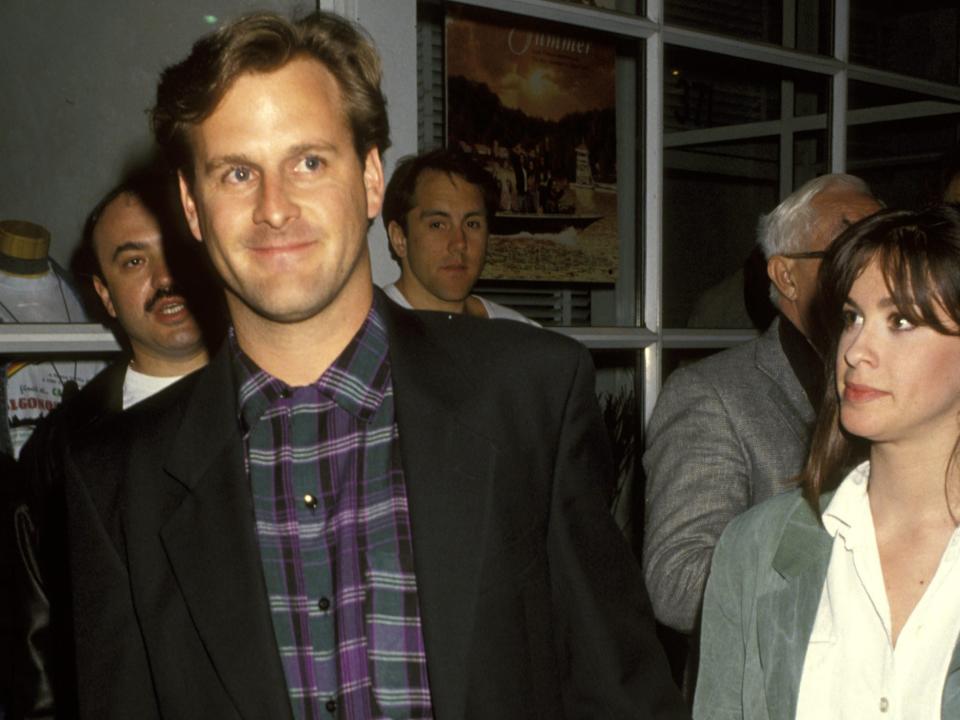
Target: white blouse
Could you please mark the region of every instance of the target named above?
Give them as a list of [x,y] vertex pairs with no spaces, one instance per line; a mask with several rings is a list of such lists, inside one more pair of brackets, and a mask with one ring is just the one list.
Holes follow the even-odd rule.
[[834,538],[826,579],[805,657],[799,693],[796,717],[800,720],[849,719],[917,720],[941,718],[941,696],[947,670],[960,629],[960,571],[957,560],[960,552],[960,531],[955,530],[944,552],[935,575],[900,632],[895,648],[891,642],[890,615],[868,495],[869,462],[862,463],[844,479],[822,516],[825,528]]

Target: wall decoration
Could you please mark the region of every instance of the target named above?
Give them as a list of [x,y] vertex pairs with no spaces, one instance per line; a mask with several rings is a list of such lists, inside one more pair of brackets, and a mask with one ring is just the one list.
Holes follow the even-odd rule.
[[450,9],[446,19],[446,129],[448,146],[461,148],[487,167],[498,183],[500,194],[499,212],[493,222],[483,279],[605,283],[616,282],[618,269],[615,98],[615,48],[601,37],[566,26],[461,8]]

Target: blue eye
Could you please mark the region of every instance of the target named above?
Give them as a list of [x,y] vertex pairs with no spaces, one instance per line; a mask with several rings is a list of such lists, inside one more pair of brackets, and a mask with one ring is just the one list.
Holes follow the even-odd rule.
[[228,182],[237,183],[245,183],[251,178],[251,172],[249,168],[244,166],[236,166],[238,167],[231,168],[226,177]]

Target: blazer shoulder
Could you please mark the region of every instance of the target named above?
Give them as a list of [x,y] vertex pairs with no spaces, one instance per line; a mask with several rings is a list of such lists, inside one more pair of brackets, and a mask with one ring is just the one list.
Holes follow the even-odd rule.
[[[129,448],[133,443],[154,442],[157,437],[164,435],[164,428],[171,429],[176,428],[185,407],[202,378],[204,370],[199,370],[125,410],[118,409],[81,429],[69,442],[69,453],[76,457],[83,456],[93,460],[100,455],[111,456],[120,450]],[[93,462],[94,467],[101,464]]]
[[489,319],[439,312],[406,309],[388,300],[382,292],[378,292],[376,303],[387,325],[391,346],[405,356],[415,357],[439,348],[451,355],[468,362],[473,359],[520,357],[539,353],[541,367],[547,357],[551,363],[562,357],[574,357],[587,351],[582,344],[560,333],[537,326],[505,319]]
[[669,414],[679,408],[695,410],[704,402],[713,403],[723,408],[723,412],[732,416],[741,416],[744,407],[756,407],[757,400],[766,397],[765,389],[771,381],[769,377],[758,369],[754,361],[756,339],[731,348],[675,370],[666,378],[659,396],[656,407],[660,412]]
[[728,548],[735,548],[734,553],[740,555],[752,554],[758,551],[768,551],[771,556],[775,553],[780,538],[789,522],[799,514],[814,516],[812,511],[808,506],[799,489],[795,489],[774,496],[752,507],[732,520],[724,530],[719,543]]
[[583,354],[589,354],[583,344],[560,333],[524,323],[503,319],[487,319],[441,313],[422,312],[416,313],[429,340],[468,366],[476,364],[486,367],[494,363],[505,363],[518,370],[527,365],[541,370],[567,362],[575,365]]
[[125,359],[110,364],[90,380],[76,395],[60,405],[44,419],[41,425],[58,426],[59,430],[73,431],[105,415],[120,411],[122,402],[122,389],[127,363]]
[[707,357],[689,367],[698,371],[701,375],[719,380],[746,375],[751,376],[758,373],[756,357],[762,339],[758,337]]
[[74,396],[64,402],[42,419],[21,452],[21,467],[34,474],[41,465],[52,469],[51,459],[57,457],[62,448],[71,442],[74,437],[84,432],[86,428],[121,410],[122,400],[122,385],[125,374],[126,360],[112,363],[94,377]]

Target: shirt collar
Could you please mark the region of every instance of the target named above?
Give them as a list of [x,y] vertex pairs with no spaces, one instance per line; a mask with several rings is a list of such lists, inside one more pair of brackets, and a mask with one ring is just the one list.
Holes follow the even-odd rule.
[[870,465],[869,461],[864,461],[848,473],[835,492],[829,503],[822,513],[824,527],[831,536],[842,538],[848,551],[858,545],[865,532],[874,533],[873,523],[867,490],[869,482]]
[[245,430],[249,430],[271,406],[282,400],[291,400],[293,405],[307,401],[306,392],[319,392],[362,421],[368,421],[378,409],[391,388],[388,352],[389,345],[386,327],[374,302],[361,327],[337,358],[314,383],[301,387],[292,387],[261,369],[240,347],[232,326],[227,333],[237,385],[239,414]]
[[795,375],[815,412],[819,412],[824,390],[824,374],[823,361],[803,333],[789,320],[781,313],[779,325],[779,338],[781,346]]

